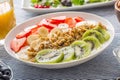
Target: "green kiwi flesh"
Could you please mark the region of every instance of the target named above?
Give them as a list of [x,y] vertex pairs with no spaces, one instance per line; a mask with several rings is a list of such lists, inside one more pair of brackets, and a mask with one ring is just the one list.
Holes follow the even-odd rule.
[[65,53],[64,54],[63,62],[70,61],[74,59],[75,59],[75,55],[74,50],[72,47],[68,46],[68,47],[61,48],[60,51],[61,53]]
[[59,51],[48,49],[43,49],[45,50],[41,50],[41,51],[37,53],[36,57],[35,57],[38,63],[57,63],[61,61],[62,61],[63,57],[64,59],[64,54],[62,53],[57,52]]
[[77,41],[76,41],[71,44],[72,48],[74,48],[74,51],[76,59],[78,59],[88,56],[90,53],[91,52],[90,45],[84,41],[79,40]]
[[85,40],[83,41],[90,43],[94,44],[93,45],[92,47],[94,48],[92,49],[100,47],[101,44],[97,38],[93,36],[89,36],[82,39]]
[[106,42],[107,41],[108,41],[110,37],[110,35],[107,30],[102,27],[102,25],[98,25],[93,29],[96,30],[102,34]]
[[97,38],[100,42],[101,43],[103,44],[105,41],[105,39],[101,33],[96,30],[95,30],[91,29],[93,30],[88,30],[83,34],[82,38],[84,38],[88,36],[93,36]]

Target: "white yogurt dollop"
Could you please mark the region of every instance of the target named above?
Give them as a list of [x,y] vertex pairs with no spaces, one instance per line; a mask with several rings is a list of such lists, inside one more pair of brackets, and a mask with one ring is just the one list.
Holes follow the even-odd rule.
[[58,25],[58,28],[62,29],[63,32],[67,32],[69,29],[69,25],[65,23],[62,23]]
[[25,47],[23,47],[16,55],[16,57],[22,59],[27,60],[29,58],[27,54],[26,53],[26,52],[29,47],[27,46]]

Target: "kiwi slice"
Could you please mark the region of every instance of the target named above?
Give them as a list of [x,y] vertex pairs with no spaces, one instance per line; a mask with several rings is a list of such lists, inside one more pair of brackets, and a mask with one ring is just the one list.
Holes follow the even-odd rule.
[[57,63],[61,61],[62,61],[63,57],[64,59],[64,54],[63,53],[59,53],[57,50],[47,49],[43,49],[45,50],[41,50],[40,53],[39,51],[35,57],[37,61],[37,62],[42,63]]
[[91,49],[98,48],[101,44],[97,38],[93,36],[89,36],[84,38],[83,39],[83,40],[91,45]]
[[93,29],[96,30],[102,34],[106,42],[107,41],[108,41],[110,37],[110,35],[106,29],[101,25],[100,24],[98,25]]
[[105,41],[105,39],[101,33],[96,30],[88,30],[83,34],[82,38],[84,38],[88,36],[93,36],[97,38],[100,42],[100,43],[104,43]]
[[74,59],[75,58],[74,47],[73,49],[70,45],[69,47],[65,47],[60,49],[60,52],[63,53],[64,53],[64,57],[63,62],[70,61]]
[[76,59],[79,59],[85,57],[89,55],[91,51],[91,48],[89,44],[84,41],[83,41],[80,40],[76,41],[71,44],[72,48],[74,48],[74,51]]

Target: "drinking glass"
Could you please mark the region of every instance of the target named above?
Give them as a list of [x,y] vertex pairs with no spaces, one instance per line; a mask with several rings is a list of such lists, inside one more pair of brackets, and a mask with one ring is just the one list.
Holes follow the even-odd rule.
[[14,11],[13,0],[0,0],[0,46],[4,44],[4,39],[8,32],[16,25],[16,21]]

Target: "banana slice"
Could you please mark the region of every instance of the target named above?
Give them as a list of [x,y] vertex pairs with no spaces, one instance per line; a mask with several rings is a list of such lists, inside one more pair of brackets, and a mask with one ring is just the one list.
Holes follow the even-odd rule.
[[34,41],[38,39],[39,39],[39,35],[35,34],[33,35],[28,36],[27,41],[28,44],[30,44]]
[[44,27],[40,27],[38,30],[38,34],[42,37],[47,37],[47,36],[49,33],[48,29]]
[[39,48],[41,43],[41,39],[36,39],[38,40],[34,40],[30,45],[30,47],[36,51],[39,51]]

